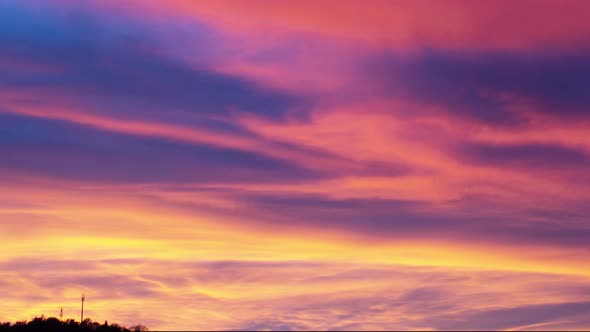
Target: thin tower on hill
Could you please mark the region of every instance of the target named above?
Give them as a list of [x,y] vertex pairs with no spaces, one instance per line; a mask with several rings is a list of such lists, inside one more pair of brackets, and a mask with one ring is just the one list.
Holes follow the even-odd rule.
[[81,318],[80,322],[82,323],[83,322],[84,308],[84,304],[85,298],[84,294],[82,294],[81,301]]

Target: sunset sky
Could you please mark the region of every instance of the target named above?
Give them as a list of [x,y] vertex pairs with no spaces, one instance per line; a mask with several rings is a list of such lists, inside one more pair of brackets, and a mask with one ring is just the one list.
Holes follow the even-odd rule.
[[222,329],[422,329],[476,329],[513,330],[590,329],[590,1],[487,0],[477,1],[213,0],[0,0],[0,321],[17,321],[43,314],[79,319],[80,295],[86,293],[85,317],[127,325],[142,324],[153,330]]

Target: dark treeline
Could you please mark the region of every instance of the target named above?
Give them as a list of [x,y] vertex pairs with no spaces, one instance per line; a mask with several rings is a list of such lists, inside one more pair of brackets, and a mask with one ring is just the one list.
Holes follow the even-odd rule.
[[0,323],[0,332],[9,331],[13,332],[18,331],[84,331],[107,332],[121,332],[144,331],[148,331],[147,327],[142,325],[138,325],[127,328],[117,324],[110,324],[106,321],[103,323],[95,322],[88,318],[81,323],[71,319],[63,320],[53,317],[46,318],[45,316],[40,316],[28,321],[19,321],[15,323],[5,322],[7,323]]

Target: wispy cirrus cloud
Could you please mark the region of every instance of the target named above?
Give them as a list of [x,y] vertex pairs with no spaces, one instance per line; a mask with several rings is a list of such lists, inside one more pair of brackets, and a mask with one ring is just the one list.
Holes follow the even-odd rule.
[[[280,327],[286,329],[368,329],[380,326],[408,329],[430,328],[439,329],[469,329],[482,326],[492,329],[516,328],[529,325],[558,323],[586,314],[589,306],[583,299],[590,290],[587,279],[575,277],[562,278],[554,275],[500,272],[447,271],[435,268],[386,265],[359,265],[326,263],[221,261],[191,261],[177,262],[137,259],[125,260],[57,261],[20,258],[22,260],[2,263],[3,271],[12,275],[11,283],[25,283],[41,292],[39,296],[25,300],[34,308],[44,308],[56,298],[67,302],[72,286],[84,288],[88,294],[89,313],[107,312],[113,317],[130,323],[139,319],[148,323],[165,324],[160,317],[152,317],[149,313],[137,311],[135,318],[108,308],[116,304],[145,303],[155,310],[163,309],[166,303],[175,303],[185,309],[164,316],[182,322],[192,315],[204,318],[214,312],[209,318],[228,329],[264,329]],[[16,287],[6,297],[9,303],[24,300]],[[196,320],[181,326],[206,327],[208,322]],[[38,273],[32,275],[25,273],[33,266],[39,267]],[[161,272],[163,268],[177,271],[174,275]],[[75,311],[76,307],[69,305],[66,312]],[[289,286],[292,291],[285,293],[284,286]],[[96,276],[99,271],[107,274]]]
[[306,1],[269,6],[267,2],[117,1],[26,1],[0,3],[0,223],[0,288],[7,300],[0,305],[0,320],[24,319],[66,305],[68,314],[78,309],[74,304],[81,291],[87,292],[92,318],[144,324],[155,329],[562,329],[588,327],[588,218],[590,137],[588,133],[588,40],[585,1],[501,2],[486,4],[463,1],[374,2]]

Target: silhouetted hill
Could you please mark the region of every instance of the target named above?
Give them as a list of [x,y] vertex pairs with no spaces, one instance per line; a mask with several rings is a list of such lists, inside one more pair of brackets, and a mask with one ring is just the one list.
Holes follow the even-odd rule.
[[44,316],[36,317],[30,321],[20,321],[13,324],[9,322],[4,323],[0,323],[0,332],[9,331],[13,332],[16,331],[84,331],[107,332],[120,332],[143,331],[148,331],[147,327],[140,325],[133,326],[129,328],[116,324],[108,324],[106,320],[104,323],[94,322],[88,318],[81,323],[71,319],[62,321],[54,317],[47,318]]

